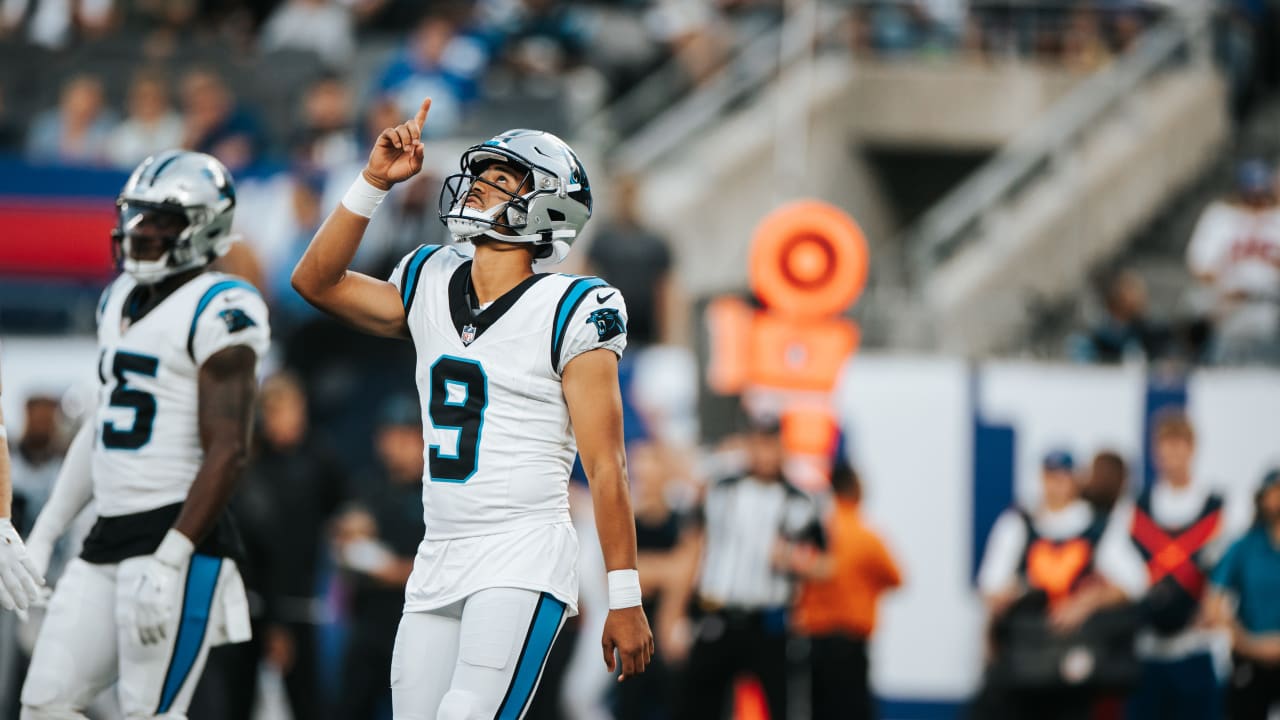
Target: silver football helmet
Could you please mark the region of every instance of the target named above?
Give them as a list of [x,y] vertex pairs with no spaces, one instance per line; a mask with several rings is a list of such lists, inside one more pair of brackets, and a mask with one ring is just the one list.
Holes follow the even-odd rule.
[[[147,158],[135,169],[117,199],[118,225],[112,234],[113,254],[118,266],[142,284],[151,284],[178,273],[206,265],[226,252],[231,242],[230,230],[235,206],[235,193],[231,176],[221,162],[206,154],[172,149]],[[165,251],[158,258],[147,260],[134,259],[131,246],[145,236],[153,239],[161,233]]]
[[[512,129],[468,149],[461,155],[460,172],[444,179],[440,199],[440,217],[457,241],[468,241],[483,236],[507,242],[530,243],[537,247],[536,257],[563,260],[591,215],[592,203],[589,181],[579,158],[565,142],[551,133],[524,129]],[[480,177],[486,167],[496,162],[512,165],[526,173],[519,193],[512,193]],[[484,211],[466,206],[466,201],[476,183],[483,183],[508,199]]]

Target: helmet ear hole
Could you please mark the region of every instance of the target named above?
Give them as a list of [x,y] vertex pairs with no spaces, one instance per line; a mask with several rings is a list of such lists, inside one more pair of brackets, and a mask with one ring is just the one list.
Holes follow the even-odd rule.
[[563,212],[550,208],[547,211],[548,218],[552,221],[559,222],[566,220],[566,216]]

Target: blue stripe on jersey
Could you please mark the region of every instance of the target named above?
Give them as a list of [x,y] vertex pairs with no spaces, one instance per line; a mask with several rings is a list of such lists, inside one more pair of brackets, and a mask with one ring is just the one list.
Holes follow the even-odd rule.
[[415,252],[412,258],[406,264],[401,284],[402,300],[403,307],[407,313],[414,297],[421,273],[421,269],[429,257],[442,248],[442,245],[422,245]]
[[495,717],[496,720],[518,720],[531,700],[564,617],[565,604],[547,593],[542,592],[508,691]]
[[199,318],[207,307],[217,295],[227,290],[235,288],[245,289],[257,294],[258,290],[245,280],[239,279],[230,279],[220,281],[212,285],[204,294],[198,302],[191,324],[187,344],[188,353],[194,361],[194,353],[193,344]]
[[561,350],[568,322],[585,295],[593,288],[607,286],[605,282],[599,278],[593,277],[583,277],[573,282],[558,306],[553,331],[552,346],[552,371],[558,371]]
[[216,587],[222,564],[222,558],[197,554],[192,556],[187,575],[182,609],[173,651],[165,677],[160,700],[156,712],[157,716],[169,711],[197,661],[206,636]]
[[113,281],[104,288],[99,300],[96,311],[96,318],[97,322],[101,323],[111,296],[115,282]]

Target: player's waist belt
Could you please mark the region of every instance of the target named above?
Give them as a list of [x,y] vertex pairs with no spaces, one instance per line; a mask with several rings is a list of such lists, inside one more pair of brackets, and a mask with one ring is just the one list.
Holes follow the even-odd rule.
[[[183,504],[177,503],[146,511],[118,516],[99,517],[85,538],[81,558],[90,563],[101,564],[117,563],[130,558],[153,553],[178,517]],[[239,560],[243,555],[240,539],[231,516],[224,510],[211,531],[196,547],[196,553]]]

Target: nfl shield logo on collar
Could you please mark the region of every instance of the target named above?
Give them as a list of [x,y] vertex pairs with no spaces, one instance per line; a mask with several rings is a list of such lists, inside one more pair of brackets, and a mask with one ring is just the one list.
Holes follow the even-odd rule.
[[475,339],[476,335],[476,328],[473,324],[469,324],[463,327],[461,335],[461,340],[465,346],[469,346]]

